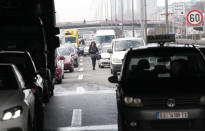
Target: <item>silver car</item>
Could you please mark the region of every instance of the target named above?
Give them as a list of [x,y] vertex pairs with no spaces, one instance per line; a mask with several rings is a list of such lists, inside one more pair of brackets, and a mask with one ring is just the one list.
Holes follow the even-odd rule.
[[100,51],[101,59],[99,60],[98,61],[99,68],[102,68],[106,66],[106,67],[110,67],[110,59],[111,55],[112,54],[108,53],[108,49],[111,49],[111,45],[105,45],[107,46],[103,46],[101,52]]
[[37,107],[39,107],[38,103],[35,98],[35,89],[28,89],[25,84],[23,79],[17,68],[14,65],[10,64],[0,64],[0,116],[0,131],[9,131],[7,130],[24,131],[37,130],[37,129],[41,130],[43,128],[39,126],[43,124],[38,122],[43,121],[38,118],[42,117],[41,118],[43,117],[39,115],[44,111],[42,110],[38,110],[41,109]]

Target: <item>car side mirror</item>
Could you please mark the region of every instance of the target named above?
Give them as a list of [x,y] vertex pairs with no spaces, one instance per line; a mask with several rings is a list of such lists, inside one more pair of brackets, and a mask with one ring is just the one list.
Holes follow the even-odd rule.
[[107,49],[107,52],[111,54],[113,53],[112,49]]
[[111,83],[118,83],[118,76],[115,75],[110,77],[109,76],[108,81]]
[[65,60],[65,57],[64,56],[60,56],[60,60]]

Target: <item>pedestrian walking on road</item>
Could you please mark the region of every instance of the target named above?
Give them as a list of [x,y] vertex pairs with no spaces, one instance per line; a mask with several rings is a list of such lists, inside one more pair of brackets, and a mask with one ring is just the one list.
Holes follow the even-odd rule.
[[89,48],[89,52],[91,57],[92,62],[93,70],[95,70],[96,60],[97,60],[97,56],[99,53],[98,49],[95,42],[93,42],[95,41],[91,42],[91,44]]

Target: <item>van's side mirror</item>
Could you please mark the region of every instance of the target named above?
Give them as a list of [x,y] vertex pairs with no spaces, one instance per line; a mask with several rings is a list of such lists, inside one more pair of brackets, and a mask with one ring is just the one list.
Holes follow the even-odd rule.
[[107,52],[111,54],[113,53],[112,49],[107,49]]
[[108,81],[111,83],[118,83],[118,76],[115,75],[110,77],[109,76]]

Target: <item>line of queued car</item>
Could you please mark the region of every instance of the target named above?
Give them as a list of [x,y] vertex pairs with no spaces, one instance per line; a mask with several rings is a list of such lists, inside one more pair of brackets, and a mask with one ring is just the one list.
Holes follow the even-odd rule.
[[108,78],[109,82],[117,84],[116,92],[117,110],[118,131],[152,131],[186,131],[184,130],[200,131],[205,130],[205,93],[203,84],[205,79],[205,66],[204,45],[191,45],[176,43],[174,35],[160,35],[156,36],[150,36],[147,40],[150,45],[148,45],[136,48],[130,49],[126,52],[122,62],[122,67],[119,73]]
[[1,102],[0,109],[0,130],[30,131],[30,130],[39,131],[43,131],[43,122],[44,114],[43,105],[48,102],[51,95],[47,85],[45,79],[43,79],[41,75],[42,73],[40,69],[38,72],[31,56],[28,52],[24,51],[0,51],[0,98],[0,104]]
[[78,67],[79,63],[78,54],[78,52],[74,45],[70,44],[62,44],[61,46],[57,48],[56,53],[57,54],[56,57],[56,83],[62,83],[62,81],[64,78],[64,73],[69,71],[70,72],[74,72],[74,68]]

